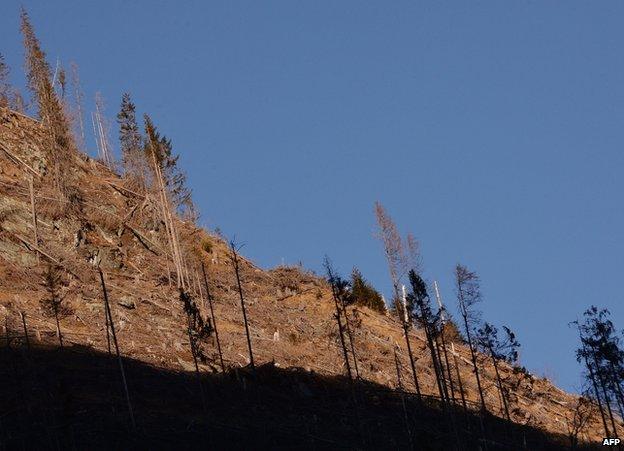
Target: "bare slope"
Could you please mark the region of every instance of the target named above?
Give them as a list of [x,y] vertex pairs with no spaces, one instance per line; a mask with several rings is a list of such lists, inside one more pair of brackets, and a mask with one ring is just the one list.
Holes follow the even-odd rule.
[[[19,312],[26,312],[27,324],[36,339],[53,344],[57,342],[54,321],[43,312],[39,302],[47,296],[41,281],[49,261],[64,268],[62,294],[71,311],[60,323],[67,344],[87,345],[103,352],[107,349],[101,289],[93,263],[99,263],[105,274],[122,351],[125,356],[172,371],[189,370],[193,368],[185,325],[186,320],[178,294],[166,276],[168,266],[163,238],[163,226],[151,201],[136,192],[113,172],[100,163],[81,154],[73,155],[71,202],[59,201],[46,176],[45,130],[37,121],[0,108],[0,318],[7,318],[10,329],[19,330]],[[274,362],[281,367],[299,367],[328,376],[344,374],[330,292],[324,281],[302,269],[282,267],[265,271],[243,260],[243,281],[256,363]],[[231,367],[245,366],[248,362],[243,324],[233,271],[226,244],[221,238],[178,219],[188,261],[193,291],[198,299],[205,297],[200,282],[198,263],[204,261],[216,300],[216,315],[226,363]],[[572,419],[576,397],[562,391],[546,380],[518,372],[503,364],[502,371],[511,389],[511,408],[513,421],[566,435],[568,421]],[[363,308],[351,309],[361,324],[356,329],[356,347],[361,375],[366,379],[392,388],[397,385],[393,348],[398,343],[403,364],[403,382],[412,390],[400,324],[394,319]],[[429,357],[420,330],[413,333],[419,375],[425,393],[435,395],[436,389]],[[476,403],[477,397],[467,349],[456,343],[461,374],[468,400]],[[486,398],[490,411],[500,416],[500,405],[490,364],[484,363]],[[29,182],[33,178],[35,211],[38,217],[38,245],[35,245]],[[209,358],[201,370],[217,370],[214,342],[205,345]],[[596,419],[587,429],[585,439],[600,438],[600,425]]]

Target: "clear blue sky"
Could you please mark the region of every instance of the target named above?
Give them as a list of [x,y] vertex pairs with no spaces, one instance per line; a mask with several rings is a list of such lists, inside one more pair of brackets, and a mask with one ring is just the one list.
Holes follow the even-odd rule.
[[355,264],[388,297],[389,281],[380,245],[374,238],[373,202],[383,201],[403,232],[411,231],[421,240],[427,278],[439,280],[446,300],[453,301],[452,270],[458,260],[479,272],[483,280],[484,318],[496,324],[507,324],[517,331],[524,365],[540,374],[546,369],[566,389],[578,388],[580,369],[574,360],[575,334],[566,325],[592,303],[611,309],[615,323],[624,328],[622,281],[624,264],[624,212],[622,206],[624,154],[624,2],[547,1],[411,2],[310,1],[306,2],[18,1],[4,0],[0,17],[0,51],[6,55],[16,83],[22,83],[22,50],[18,27],[19,3],[26,6],[50,60],[77,61],[88,97],[101,90],[113,117],[123,91],[130,91],[141,112],[149,112],[180,153],[205,224],[245,241],[245,253],[263,267],[300,262],[317,271],[326,252],[345,274]]

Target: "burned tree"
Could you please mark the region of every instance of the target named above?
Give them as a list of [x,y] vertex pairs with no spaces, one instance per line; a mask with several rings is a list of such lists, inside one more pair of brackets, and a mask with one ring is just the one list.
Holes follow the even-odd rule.
[[44,273],[44,278],[43,285],[49,295],[39,302],[45,315],[55,319],[56,329],[60,347],[63,347],[63,337],[60,325],[60,319],[64,318],[72,313],[72,309],[64,304],[64,298],[61,293],[62,279],[62,272],[58,267],[48,264]]
[[472,362],[481,404],[481,409],[486,412],[486,408],[477,361],[477,355],[476,344],[473,339],[475,326],[478,322],[479,314],[475,309],[475,305],[481,301],[481,296],[479,278],[477,274],[469,270],[464,266],[457,264],[455,270],[455,279],[457,296],[459,311],[463,319],[464,331],[471,354],[471,358]]
[[483,353],[489,356],[495,370],[497,385],[502,406],[506,419],[511,422],[507,389],[504,385],[501,376],[499,368],[499,362],[504,361],[508,363],[513,364],[517,362],[519,344],[516,339],[514,334],[508,327],[503,326],[505,334],[503,338],[500,338],[496,327],[486,322],[477,332],[476,339],[477,346],[481,349]]

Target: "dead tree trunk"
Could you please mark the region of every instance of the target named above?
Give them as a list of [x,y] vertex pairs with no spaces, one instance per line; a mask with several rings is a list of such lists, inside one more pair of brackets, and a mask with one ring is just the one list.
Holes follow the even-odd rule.
[[455,389],[452,375],[452,371],[450,363],[448,356],[448,353],[446,344],[446,340],[444,336],[444,324],[443,322],[441,330],[440,338],[442,350],[446,367],[446,371],[448,379],[450,391],[451,391],[451,397],[454,404],[456,401]]
[[453,356],[454,364],[456,371],[456,375],[457,377],[462,404],[465,416],[468,417],[468,411],[465,396],[463,385],[459,368],[459,364],[453,343],[451,343],[451,351]]
[[213,303],[213,299],[210,291],[207,277],[203,261],[201,265],[204,280],[204,284],[207,296],[207,298],[211,315],[212,325],[215,333],[215,337],[221,366],[223,372],[225,372],[225,366],[222,353],[218,331],[216,319],[214,312]]
[[402,405],[405,427],[409,442],[409,448],[412,449],[413,445],[412,434],[409,422],[409,418],[405,400],[405,396],[402,384],[400,366],[400,362],[396,350],[396,344],[394,348],[394,356],[395,364],[397,375],[397,386],[400,393]]
[[197,339],[194,335],[194,323],[193,314],[197,314],[195,304],[189,294],[180,289],[180,297],[185,304],[185,310],[187,313],[187,330],[190,348],[194,364],[196,377],[199,387],[203,410],[205,412],[207,411],[207,407],[205,395],[200,373],[197,355],[198,357]]
[[109,302],[105,283],[103,274],[100,268],[98,268],[103,294],[106,312],[108,319],[111,333],[117,357],[126,399],[129,414],[131,422],[132,430],[136,431],[136,425],[131,401],[128,388],[123,362],[121,357],[117,339]]
[[27,345],[27,349],[30,350],[30,341],[28,332],[26,324],[26,313],[24,312],[20,312],[20,316],[21,316],[24,333],[26,345]]
[[234,241],[230,241],[230,246],[232,255],[231,256],[234,265],[236,280],[237,278],[237,285],[240,299],[244,322],[246,334],[249,356],[251,369],[255,371],[255,367],[249,327],[247,318],[246,309],[243,293],[240,276],[239,262],[237,250]]
[[[419,402],[422,402],[422,398],[418,379],[417,374],[416,367],[409,337],[409,328],[410,326],[407,309],[406,298],[405,285],[402,288],[402,302],[403,308],[402,323],[406,345],[410,362],[414,383],[417,395]],[[398,290],[394,291],[398,294]]]
[[466,330],[466,335],[469,347],[471,354],[471,360],[473,365],[473,369],[475,376],[481,404],[481,408],[484,413],[487,410],[484,398],[478,367],[476,353],[469,326],[468,321],[467,315],[462,314]]
[[[31,207],[31,212],[33,227],[34,239],[34,243],[37,248],[39,244],[38,235],[38,224],[35,205],[34,188],[34,183],[32,174],[29,178],[29,187]],[[37,261],[39,264],[40,256],[39,251],[36,252],[37,257]]]
[[339,332],[339,336],[344,357],[346,367],[349,379],[351,380],[353,379],[350,361],[348,355],[347,347],[346,345],[341,317],[340,309],[335,288],[332,282],[332,293],[335,304],[336,311],[335,316],[337,323]]
[[494,366],[497,383],[503,406],[505,415],[507,420],[511,422],[509,411],[507,400],[503,385],[498,366],[497,360],[491,347],[489,349],[493,365]]
[[63,337],[61,332],[59,316],[59,308],[58,304],[55,303],[53,306],[56,325],[58,340],[59,338],[60,347],[63,348]]
[[345,328],[349,342],[353,359],[354,369],[356,374],[356,378],[359,379],[360,377],[356,354],[355,349],[354,342],[350,326],[349,327],[349,322],[346,305],[345,301],[343,296],[340,296],[341,303],[345,321]]
[[163,178],[161,169],[156,159],[155,151],[152,143],[150,147],[154,172],[158,186],[161,208],[161,212],[167,235],[172,258],[176,271],[177,283],[177,287],[185,289],[185,284],[182,266],[182,259],[179,244],[177,240],[178,236],[175,227],[169,204],[169,198]]
[[606,385],[596,357],[596,352],[593,348],[591,353],[596,367],[596,373],[599,385],[603,393],[605,403],[609,417],[611,425],[613,429],[614,436],[617,437],[617,430],[613,414],[610,403],[610,399],[607,392]]

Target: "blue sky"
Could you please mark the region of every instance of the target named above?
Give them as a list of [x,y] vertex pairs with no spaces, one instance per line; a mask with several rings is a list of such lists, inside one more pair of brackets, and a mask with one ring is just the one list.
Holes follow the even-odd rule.
[[479,2],[302,2],[22,1],[4,0],[0,17],[0,51],[6,55],[16,84],[23,84],[21,38],[18,32],[19,4],[27,8],[50,61],[77,61],[88,97],[101,90],[113,118],[123,91],[131,92],[140,112],[149,112],[180,154],[202,214],[202,222],[246,243],[245,253],[263,267],[300,262],[317,271],[326,252],[345,274],[355,265],[388,297],[391,290],[380,244],[374,239],[373,201],[385,204],[404,234],[410,230],[421,241],[426,278],[440,281],[443,297],[453,306],[452,269],[459,260],[482,275],[484,318],[496,324],[507,324],[518,333],[523,363],[538,374],[547,373],[569,391],[578,388],[580,368],[574,360],[575,335],[567,325],[592,303],[609,308],[618,327],[624,327],[621,283],[624,264],[624,213],[622,207],[624,156],[624,35],[622,2],[483,1]]

